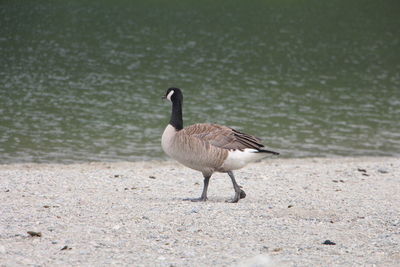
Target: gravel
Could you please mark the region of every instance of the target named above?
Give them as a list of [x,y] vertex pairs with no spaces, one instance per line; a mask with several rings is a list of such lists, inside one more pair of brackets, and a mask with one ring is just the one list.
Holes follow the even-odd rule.
[[210,182],[208,203],[183,202],[183,198],[200,196],[202,188],[202,174],[172,162],[94,163],[66,165],[56,164],[24,164],[0,165],[0,266],[19,266],[23,265],[46,266],[103,266],[108,265],[153,266],[363,266],[367,265],[386,266],[400,266],[400,158],[312,158],[308,159],[272,159],[251,165],[235,173],[238,182],[247,193],[247,197],[234,204],[224,202],[234,194],[228,174],[214,174]]

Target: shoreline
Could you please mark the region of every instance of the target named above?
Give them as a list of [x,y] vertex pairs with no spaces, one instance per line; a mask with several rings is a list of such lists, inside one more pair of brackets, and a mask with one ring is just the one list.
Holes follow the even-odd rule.
[[[217,173],[210,179],[209,200],[202,204],[182,200],[187,197],[198,197],[202,189],[202,175],[173,161],[113,162],[99,162],[66,164],[42,163],[19,163],[0,165],[1,189],[0,200],[2,204],[0,220],[0,266],[39,265],[106,265],[112,264],[144,266],[185,266],[190,265],[249,266],[253,263],[263,263],[267,266],[334,266],[364,265],[393,266],[400,261],[400,219],[400,157],[337,157],[333,158],[268,159],[255,163],[235,172],[237,180],[248,196],[235,205],[224,201],[234,195],[229,177],[225,174]],[[28,231],[41,232],[41,237],[28,235]],[[332,241],[335,245],[322,244],[327,240]]]
[[[5,168],[8,166],[33,166],[37,167],[42,166],[53,166],[95,165],[100,165],[109,164],[117,166],[120,165],[137,164],[141,165],[142,164],[176,164],[187,168],[173,159],[167,158],[163,160],[149,160],[127,161],[98,161],[76,162],[69,162],[65,163],[59,162],[22,162],[0,163],[0,168]],[[284,158],[277,156],[272,156],[258,162],[252,163],[248,165],[259,164],[271,162],[307,162],[312,161],[325,162],[325,161],[329,162],[333,160],[338,162],[345,161],[361,161],[363,162],[376,161],[380,162],[385,160],[398,159],[400,160],[400,156],[340,156],[318,157],[311,157],[289,158]],[[246,169],[247,167],[242,168]]]

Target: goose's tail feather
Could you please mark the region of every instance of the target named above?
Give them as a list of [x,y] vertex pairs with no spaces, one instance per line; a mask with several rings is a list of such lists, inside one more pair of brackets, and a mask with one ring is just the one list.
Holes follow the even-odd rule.
[[263,153],[269,153],[275,155],[280,155],[280,153],[278,152],[270,151],[272,150],[259,149],[258,152]]

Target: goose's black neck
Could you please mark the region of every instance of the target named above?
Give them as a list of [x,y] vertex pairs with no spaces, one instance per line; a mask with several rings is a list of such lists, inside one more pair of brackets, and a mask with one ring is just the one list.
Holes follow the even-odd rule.
[[183,129],[182,109],[182,99],[178,98],[173,98],[172,101],[172,111],[171,116],[170,123],[175,129],[179,131],[179,130]]

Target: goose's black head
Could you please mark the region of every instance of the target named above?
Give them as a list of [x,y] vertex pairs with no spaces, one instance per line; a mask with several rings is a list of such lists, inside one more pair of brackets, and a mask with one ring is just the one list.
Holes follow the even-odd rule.
[[171,115],[170,124],[178,131],[182,129],[183,129],[182,108],[183,95],[182,94],[181,89],[172,87],[172,88],[167,89],[165,96],[163,98],[170,100],[172,103],[172,111]]
[[182,91],[178,88],[170,87],[172,88],[167,89],[165,96],[163,98],[170,100],[171,102],[175,102],[177,101],[182,102],[183,98]]

